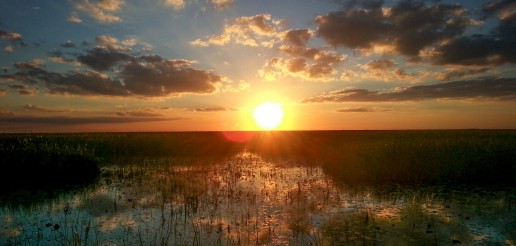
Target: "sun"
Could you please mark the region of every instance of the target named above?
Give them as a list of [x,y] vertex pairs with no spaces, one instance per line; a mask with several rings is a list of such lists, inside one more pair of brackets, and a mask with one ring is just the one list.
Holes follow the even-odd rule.
[[255,107],[253,111],[253,117],[257,125],[261,128],[265,130],[271,130],[277,128],[282,122],[284,114],[283,108],[280,103],[272,102],[264,102]]

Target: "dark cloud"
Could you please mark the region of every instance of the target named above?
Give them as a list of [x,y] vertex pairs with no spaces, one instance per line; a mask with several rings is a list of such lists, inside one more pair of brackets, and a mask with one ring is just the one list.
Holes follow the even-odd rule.
[[38,78],[46,83],[49,94],[57,94],[90,95],[95,96],[95,95],[118,96],[129,96],[131,94],[122,84],[119,80],[113,79],[108,76],[97,72],[89,71],[81,72],[83,71],[72,71],[66,74],[62,74],[51,72],[45,72]]
[[[501,0],[487,3],[482,8],[483,18],[491,18],[496,16],[498,24],[487,34],[480,34],[464,35],[466,30],[470,26],[478,25],[479,21],[475,21],[466,16],[469,12],[461,6],[456,4],[428,3],[420,1],[399,1],[391,8],[379,8],[378,4],[382,1],[368,1],[370,4],[361,4],[357,1],[353,1],[343,10],[317,17],[316,22],[318,26],[317,34],[333,46],[355,49],[372,48],[377,45],[391,46],[394,51],[409,57],[411,61],[419,61],[426,58],[436,65],[445,65],[449,64],[462,65],[498,65],[506,63],[516,63],[516,13],[516,3],[512,0]],[[431,50],[430,54],[421,58],[421,52],[425,49]]]
[[135,94],[146,96],[165,96],[173,94],[188,93],[197,93],[201,94],[212,93],[217,90],[217,85],[222,82],[222,77],[211,72],[193,68],[191,61],[181,60],[165,60],[149,62],[143,62],[130,62],[124,65],[121,74],[123,78],[125,86],[128,90]]
[[318,96],[306,99],[302,102],[308,103],[325,102],[387,102],[410,101],[414,101],[438,99],[454,99],[458,100],[463,99],[501,100],[507,100],[512,101],[516,100],[516,78],[486,78],[484,79],[459,81],[427,85],[423,85],[399,88],[391,91],[376,91],[364,89],[349,89],[331,92]]
[[[216,92],[219,85],[223,81],[223,77],[210,71],[193,68],[194,62],[186,60],[168,60],[156,55],[138,56],[96,47],[83,54],[76,55],[79,62],[94,70],[72,70],[66,73],[61,73],[44,70],[38,61],[17,63],[13,66],[19,71],[12,74],[0,75],[0,79],[22,82],[28,84],[44,83],[48,93],[55,94],[122,96],[147,96],[151,97],[177,95],[184,93],[191,93],[204,94]],[[76,61],[63,57],[62,51],[55,51],[48,55],[60,62],[72,64]],[[110,74],[102,73],[116,68],[116,73]]]
[[115,115],[122,117],[136,117],[140,118],[149,117],[162,117],[165,115],[158,113],[154,112],[150,110],[138,110],[136,111],[120,112],[116,112]]
[[505,63],[516,63],[516,2],[504,0],[502,1],[494,1],[485,5],[483,9],[484,13],[488,16],[498,14],[498,24],[489,34],[475,35],[459,37],[451,40],[438,48],[435,53],[434,63],[439,64],[481,65],[497,65]]
[[287,31],[283,39],[286,42],[293,45],[300,46],[306,46],[308,42],[308,41],[312,36],[312,35],[309,29],[294,29]]
[[330,13],[326,15],[316,17],[316,23],[318,27],[316,34],[332,45],[338,47],[344,47],[353,49],[358,48],[370,48],[373,43],[383,41],[391,28],[391,24],[383,20],[384,18],[382,12],[378,10],[373,11],[359,10],[355,10],[351,11],[341,11]]
[[234,110],[223,107],[208,107],[206,108],[197,108],[193,109],[194,111],[201,112],[216,112],[227,111],[231,111],[229,110],[233,111]]
[[107,49],[97,47],[92,49],[88,50],[86,54],[82,54],[77,57],[77,60],[83,64],[88,66],[96,70],[101,71],[106,71],[115,66],[119,63],[133,59],[131,55],[124,53]]
[[337,110],[337,112],[341,112],[348,113],[348,112],[355,113],[359,113],[376,112],[382,112],[391,111],[387,109],[373,108],[357,107],[359,108],[349,108],[341,109]]

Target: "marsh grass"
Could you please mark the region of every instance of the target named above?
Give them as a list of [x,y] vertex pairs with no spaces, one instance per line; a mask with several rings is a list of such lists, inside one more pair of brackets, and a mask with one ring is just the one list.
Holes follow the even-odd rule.
[[[62,190],[50,189],[45,192],[25,190],[29,202],[14,202],[0,195],[0,244],[11,245],[312,245],[448,245],[453,243],[472,244],[514,244],[516,240],[516,192],[514,186],[515,131],[391,131],[340,132],[257,132],[252,140],[244,143],[231,142],[218,133],[49,134],[5,135],[0,136],[3,167],[14,164],[18,157],[34,160],[48,153],[64,160],[69,156],[77,156],[89,160],[95,160],[102,172],[93,183]],[[23,161],[24,168],[30,168],[38,162]],[[41,199],[31,200],[35,194],[41,194]],[[51,159],[47,164],[57,163]]]

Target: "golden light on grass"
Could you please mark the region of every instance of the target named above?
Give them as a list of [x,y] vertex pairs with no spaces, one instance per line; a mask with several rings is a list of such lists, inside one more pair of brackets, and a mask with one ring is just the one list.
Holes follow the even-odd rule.
[[268,130],[272,130],[280,126],[283,120],[284,113],[283,108],[281,104],[276,102],[264,102],[256,106],[253,110],[253,117],[256,123],[261,129]]

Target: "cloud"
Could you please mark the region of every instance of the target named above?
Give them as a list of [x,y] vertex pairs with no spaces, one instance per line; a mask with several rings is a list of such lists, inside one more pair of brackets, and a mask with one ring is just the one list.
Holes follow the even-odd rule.
[[8,87],[11,89],[18,90],[18,93],[22,95],[31,96],[33,96],[39,94],[39,89],[36,87],[30,88],[25,85],[20,85],[16,84],[18,85],[9,85]]
[[424,49],[459,36],[463,34],[468,26],[478,25],[478,23],[466,16],[467,12],[462,6],[455,4],[447,4],[435,2],[430,4],[420,1],[398,1],[393,7],[383,7],[382,1],[374,1],[375,4],[363,5],[359,9],[356,6],[316,17],[315,22],[317,26],[316,34],[333,46],[354,49],[363,49],[374,50],[374,46],[391,46],[394,52],[417,60],[420,54]]
[[110,36],[105,35],[101,35],[96,37],[95,40],[96,41],[103,44],[114,44],[118,43],[118,39]]
[[285,59],[277,57],[274,57],[267,62],[259,71],[259,75],[266,80],[276,80],[283,77],[288,76],[286,75],[301,78],[307,80],[332,80],[332,75],[336,74],[336,70],[331,67],[336,63],[330,62],[318,62],[308,63],[308,60],[302,57],[297,57],[289,59]]
[[283,35],[283,40],[291,45],[300,46],[306,46],[309,40],[312,36],[312,31],[308,29],[291,29],[293,30],[289,30]]
[[197,108],[193,109],[193,111],[202,112],[213,112],[230,111],[234,111],[234,109],[230,109],[223,107],[208,107],[206,108]]
[[90,2],[90,0],[70,0],[74,5],[75,9],[79,11],[87,14],[98,22],[103,23],[109,23],[120,22],[123,20],[118,16],[114,15],[124,4],[124,0],[106,0],[94,1]]
[[14,51],[14,47],[11,45],[7,45],[9,46],[4,47],[4,52],[9,53],[15,52]]
[[145,58],[139,58],[137,62],[130,62],[124,65],[121,74],[126,88],[133,93],[144,96],[161,96],[176,95],[182,93],[190,93],[207,94],[217,92],[217,87],[222,81],[222,77],[211,72],[193,68],[191,61],[183,60],[145,60]]
[[232,6],[234,4],[234,0],[209,0],[211,3],[215,8],[216,9],[224,9],[224,8]]
[[278,31],[282,21],[272,19],[271,14],[261,14],[253,16],[245,16],[239,17],[233,20],[232,24],[224,26],[222,34],[209,37],[204,41],[199,38],[189,43],[195,46],[209,46],[213,45],[222,46],[232,42],[242,45],[249,46],[260,46],[271,47],[278,38]]
[[40,59],[36,59],[28,62],[22,62],[16,63],[15,62],[14,67],[18,69],[22,69],[33,70],[41,68],[43,64],[43,61],[39,60]]
[[347,57],[332,51],[328,51],[317,48],[305,47],[312,36],[310,29],[293,29],[285,32],[282,36],[282,40],[285,44],[279,47],[280,52],[291,57],[286,59],[279,57],[275,57],[269,60],[259,71],[259,75],[266,80],[275,80],[282,77],[289,76],[299,77],[306,80],[331,80],[333,76],[337,71],[332,67],[339,63]]
[[483,79],[448,82],[429,85],[422,85],[398,88],[390,91],[378,91],[363,89],[349,89],[331,92],[303,100],[304,103],[337,102],[390,102],[413,101],[440,99],[460,100],[464,99],[495,100],[503,100],[512,101],[516,100],[516,78],[485,78]]
[[122,117],[136,117],[140,118],[151,117],[162,117],[165,115],[158,113],[157,113],[151,110],[133,110],[135,111],[121,112],[116,112],[115,115]]
[[0,29],[0,39],[9,39],[13,41],[16,41],[21,40],[22,36],[21,34],[12,32],[8,32],[4,30]]
[[[29,62],[18,63],[14,65],[18,72],[0,75],[0,79],[10,81],[16,81],[28,84],[34,84],[40,82],[45,85],[47,93],[54,94],[65,94],[91,96],[141,96],[156,97],[177,96],[184,93],[208,94],[217,92],[225,78],[210,71],[198,69],[194,67],[195,62],[186,60],[168,60],[156,55],[138,56],[96,47],[86,51],[86,54],[77,54],[77,61],[94,70],[72,70],[66,73],[48,71],[42,68],[42,64],[36,60]],[[62,57],[61,52],[54,52],[56,57]],[[115,69],[117,73],[104,73]]]
[[179,10],[183,9],[185,5],[184,0],[164,0],[164,4],[167,6],[171,7],[175,10]]
[[495,0],[497,1],[493,1],[486,3],[482,6],[482,10],[485,17],[491,16],[497,14],[498,14],[499,19],[503,20],[513,18],[516,13],[516,3],[512,0]]
[[57,113],[68,112],[71,110],[59,109],[52,108],[37,106],[38,105],[26,104],[22,106],[25,110],[34,112],[53,113]]
[[397,64],[396,63],[395,61],[390,59],[383,58],[381,59],[371,61],[365,65],[363,66],[367,69],[372,70],[385,70],[393,67]]
[[[68,125],[98,124],[111,124],[122,123],[141,122],[164,121],[185,120],[188,118],[180,118],[150,117],[120,117],[116,116],[108,117],[102,116],[80,117],[54,116],[45,117],[33,116],[17,116],[13,114],[3,114],[0,109],[0,124],[34,124],[57,125],[63,126]],[[5,112],[9,113],[9,111]]]
[[85,53],[87,54],[82,54],[77,57],[77,60],[83,64],[88,66],[96,70],[101,71],[105,71],[117,65],[118,63],[131,60],[133,57],[125,53],[120,52],[105,48],[97,47],[89,50]]
[[448,68],[444,71],[439,73],[437,73],[437,78],[440,80],[447,80],[460,78],[469,77],[483,73],[484,73],[490,70],[490,69],[486,67],[474,68],[455,68],[451,67],[453,68]]
[[61,43],[61,47],[66,48],[74,48],[76,47],[74,43],[72,41],[68,41],[66,42],[62,44]]
[[421,72],[414,74],[407,73],[403,68],[397,66],[397,64],[395,60],[384,58],[373,60],[363,65],[357,66],[357,69],[348,69],[343,71],[341,75],[340,79],[344,81],[372,80],[388,82],[396,82],[403,81],[413,83],[415,83],[429,77],[431,75],[425,72]]
[[64,55],[60,50],[54,50],[56,51],[49,52],[48,55],[48,60],[55,63],[66,64],[72,65],[75,66],[80,66],[83,64],[74,59],[68,58],[67,59]]
[[73,13],[66,19],[70,22],[75,23],[81,23],[82,21],[81,19],[77,17],[75,13]]
[[99,42],[101,44],[95,47],[99,48],[114,51],[118,51],[122,52],[131,51],[133,50],[128,46],[133,46],[137,44],[137,40],[135,39],[131,39],[123,40],[121,43],[117,38],[110,36],[106,35],[96,36],[95,40],[98,44]]
[[372,107],[374,108],[357,107],[359,108],[346,108],[337,110],[337,112],[350,113],[360,113],[377,112],[382,112],[391,111],[388,109],[378,108]]
[[130,39],[123,40],[121,43],[126,46],[133,46],[137,44],[138,44],[139,40],[138,42],[138,39],[134,38],[130,38]]

